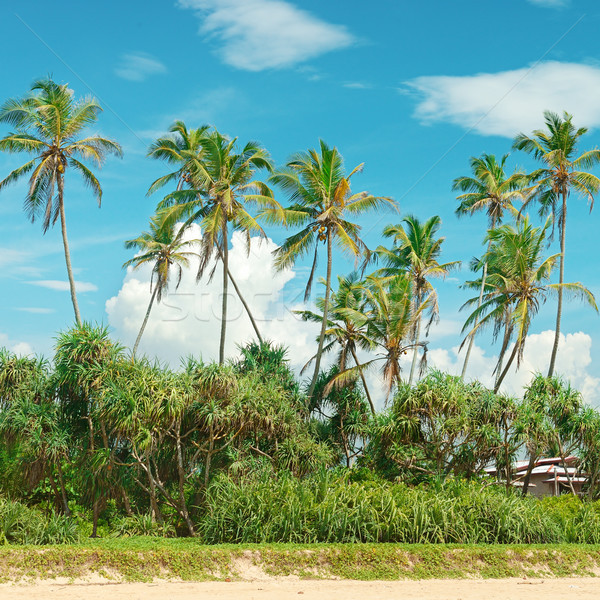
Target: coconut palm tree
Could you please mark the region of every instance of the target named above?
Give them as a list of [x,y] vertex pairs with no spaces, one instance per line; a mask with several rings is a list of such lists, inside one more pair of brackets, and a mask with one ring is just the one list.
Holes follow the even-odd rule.
[[223,364],[225,357],[225,346],[228,298],[230,229],[240,231],[246,236],[247,253],[250,251],[251,233],[267,238],[263,229],[246,208],[246,204],[255,203],[262,207],[273,208],[276,204],[268,187],[262,182],[253,179],[257,169],[272,171],[272,163],[267,151],[255,142],[249,142],[240,151],[236,151],[237,138],[230,139],[215,130],[199,139],[202,152],[191,174],[192,189],[182,189],[166,196],[160,207],[174,207],[173,215],[187,216],[187,223],[198,222],[202,229],[198,278],[202,277],[212,263],[215,252],[223,265],[222,309],[219,354],[219,363]]
[[[328,315],[328,324],[325,334],[326,345],[322,348],[324,353],[330,351],[337,345],[339,349],[337,360],[337,366],[338,372],[345,371],[348,365],[349,355],[353,359],[355,366],[361,367],[357,353],[358,349],[366,350],[371,348],[371,343],[367,335],[366,324],[360,326],[346,313],[346,309],[362,311],[366,301],[364,283],[359,279],[359,275],[355,272],[346,277],[338,276],[338,290],[331,293],[330,304]],[[324,297],[319,297],[316,302],[319,313],[307,310],[303,311],[295,311],[303,320],[322,324],[323,316]],[[374,415],[375,409],[362,368],[358,370],[369,405]],[[303,370],[316,358],[315,354],[305,366]]]
[[[199,165],[202,160],[203,152],[202,140],[209,134],[209,127],[205,126],[195,129],[188,129],[183,121],[176,121],[169,130],[169,134],[158,139],[149,147],[148,156],[164,161],[177,167],[174,171],[155,180],[148,190],[148,196],[168,184],[176,182],[176,190],[180,192],[183,188],[192,189],[200,188],[202,184],[198,180],[198,173],[202,171]],[[251,310],[240,290],[228,267],[227,272],[229,279],[249,318],[260,344],[264,342]],[[223,257],[220,248],[216,248],[217,254],[221,261]],[[203,197],[199,194],[198,199],[201,205]],[[205,181],[201,175],[200,180]]]
[[[557,294],[560,290],[585,301],[598,311],[593,294],[580,283],[568,283],[548,284],[559,254],[544,258],[543,251],[547,231],[551,223],[549,218],[542,227],[533,227],[526,217],[514,225],[506,224],[488,232],[488,238],[491,242],[490,250],[483,259],[488,263],[488,273],[484,293],[483,302],[468,318],[463,329],[471,336],[479,329],[493,325],[496,331],[501,322],[505,329],[504,342],[496,370],[500,370],[503,354],[511,339],[515,339],[513,349],[505,366],[496,380],[494,391],[497,391],[516,358],[518,368],[522,359],[526,341],[532,319],[537,313],[549,294]],[[480,288],[481,280],[467,283],[470,288]],[[474,306],[479,302],[476,297],[467,302],[464,306]]]
[[183,271],[182,267],[188,267],[190,258],[199,254],[190,250],[193,246],[200,243],[200,239],[184,239],[186,228],[174,222],[169,213],[163,210],[158,212],[150,220],[150,230],[142,233],[139,237],[125,242],[125,248],[139,250],[139,254],[124,263],[123,267],[132,266],[134,270],[148,264],[152,264],[152,272],[150,284],[151,296],[146,313],[132,351],[134,357],[149,318],[154,301],[160,302],[163,296],[168,290],[171,272],[174,267],[177,273],[175,290],[181,281]]
[[77,299],[68,241],[64,197],[64,179],[68,168],[78,172],[97,199],[99,206],[102,198],[102,189],[96,176],[82,161],[90,160],[100,167],[108,154],[121,155],[121,147],[116,142],[97,135],[80,137],[86,127],[96,122],[102,109],[94,98],[76,99],[67,84],[60,85],[49,79],[35,81],[29,94],[22,98],[8,99],[0,109],[0,121],[13,126],[17,129],[0,140],[0,150],[15,153],[33,154],[33,158],[10,173],[0,184],[0,190],[30,173],[25,203],[25,211],[32,221],[41,216],[43,234],[60,219],[62,237],[72,303],[77,324],[82,324]]
[[[401,372],[400,359],[415,347],[414,336],[417,321],[429,307],[427,298],[418,305],[414,301],[414,287],[412,277],[406,272],[401,272],[393,277],[379,277],[372,275],[365,280],[364,287],[366,301],[360,309],[348,308],[339,310],[345,318],[353,322],[355,328],[360,329],[366,327],[368,341],[376,357],[354,367],[348,367],[333,378],[325,389],[326,394],[331,387],[342,385],[355,378],[360,373],[383,361],[382,370],[385,392],[388,399],[393,388],[401,383]],[[418,342],[419,346],[424,348],[425,344]]]
[[[499,163],[494,155],[484,154],[480,157],[471,157],[470,162],[472,176],[463,176],[454,180],[452,190],[464,192],[457,197],[460,203],[455,213],[460,217],[481,212],[485,212],[488,218],[488,229],[494,229],[503,219],[505,212],[516,213],[513,204],[515,200],[525,201],[527,191],[525,187],[526,181],[524,173],[517,170],[507,177],[505,164],[509,155],[504,155]],[[470,336],[460,378],[464,378],[474,342],[474,336]],[[487,263],[484,262],[478,306],[481,306],[487,273]]]
[[198,164],[201,159],[202,149],[201,141],[207,134],[209,126],[203,126],[189,129],[183,121],[177,120],[169,129],[168,135],[160,137],[151,144],[147,154],[148,157],[155,158],[175,167],[175,170],[156,179],[149,188],[147,195],[152,194],[170,183],[176,183],[176,190],[181,190],[185,184],[188,188],[192,187],[192,178],[198,170]]
[[359,235],[361,226],[347,219],[359,216],[368,211],[388,206],[396,208],[395,202],[389,198],[374,196],[366,192],[351,193],[350,178],[363,169],[363,164],[358,165],[346,176],[342,157],[336,147],[331,148],[321,139],[319,150],[314,149],[294,155],[285,166],[272,175],[270,181],[278,185],[289,194],[292,204],[286,209],[276,207],[264,210],[261,214],[270,222],[285,225],[289,227],[302,226],[301,230],[287,238],[275,252],[275,267],[279,270],[291,267],[297,260],[312,251],[313,261],[305,292],[305,301],[309,297],[316,268],[320,243],[326,246],[327,262],[323,316],[313,375],[309,389],[309,396],[312,396],[319,372],[328,320],[330,298],[333,249],[334,242],[344,253],[357,259],[370,253]]
[[[426,299],[428,304],[429,319],[426,329],[426,336],[432,323],[439,320],[439,310],[437,293],[430,280],[432,278],[445,278],[450,271],[460,265],[460,260],[441,264],[438,262],[444,237],[435,237],[441,226],[441,218],[435,215],[422,224],[415,216],[408,216],[403,219],[403,224],[385,226],[383,233],[384,237],[393,239],[392,250],[379,245],[375,252],[385,265],[378,273],[390,277],[405,270],[413,281],[413,297],[415,304],[415,312],[419,311],[421,305]],[[408,385],[412,385],[418,354],[422,319],[420,315],[415,324],[413,355]]]
[[[595,195],[600,188],[600,179],[587,171],[600,162],[600,149],[594,148],[577,156],[579,139],[588,131],[586,127],[576,128],[572,122],[572,116],[565,112],[562,117],[555,113],[546,110],[544,117],[546,130],[535,130],[531,136],[521,133],[515,138],[513,147],[526,152],[545,165],[528,176],[534,184],[536,192],[533,197],[539,204],[541,215],[551,213],[560,230],[560,251],[559,284],[564,283],[565,243],[566,235],[567,201],[572,191],[588,200],[592,209]],[[558,292],[557,312],[554,342],[548,372],[549,377],[553,376],[558,348],[562,315],[563,288],[559,287]]]

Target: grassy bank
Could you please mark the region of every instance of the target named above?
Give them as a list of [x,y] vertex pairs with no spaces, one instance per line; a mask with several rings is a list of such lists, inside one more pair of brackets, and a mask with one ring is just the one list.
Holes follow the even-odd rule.
[[362,544],[268,545],[229,545],[207,546],[188,539],[133,538],[124,540],[101,540],[72,545],[4,547],[0,549],[0,571],[2,582],[55,578],[79,579],[96,576],[116,581],[149,581],[155,579],[177,579],[190,581],[259,579],[264,577],[337,578],[368,580],[416,579],[595,576],[600,574],[600,545],[439,545]]

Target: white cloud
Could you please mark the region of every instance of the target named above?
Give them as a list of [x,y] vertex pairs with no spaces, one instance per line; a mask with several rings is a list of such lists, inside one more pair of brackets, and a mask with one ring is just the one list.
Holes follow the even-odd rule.
[[543,110],[550,110],[561,113],[565,110],[574,115],[576,123],[590,127],[600,126],[600,103],[596,101],[600,94],[600,67],[575,63],[548,61],[535,66],[495,73],[483,73],[467,76],[423,76],[407,82],[408,86],[422,96],[414,115],[424,123],[447,122],[471,129],[480,134],[512,137],[520,131],[527,132],[543,125]]
[[0,333],[0,348],[6,348],[10,351],[16,354],[21,356],[25,356],[32,355],[34,352],[32,347],[28,343],[21,341],[17,341],[13,340],[7,335],[3,333]]
[[343,87],[351,89],[371,89],[373,85],[369,84],[360,82],[348,82],[343,85]]
[[[61,280],[39,280],[35,281],[28,281],[27,283],[41,287],[57,291],[70,291],[69,282]],[[98,290],[97,285],[87,282],[79,281],[75,281],[76,291],[81,293],[88,292],[94,292]]]
[[[588,369],[591,364],[591,350],[592,340],[590,336],[581,332],[560,335],[556,373],[562,376],[581,392],[586,400],[592,404],[600,405],[600,379],[590,374]],[[536,372],[547,373],[554,336],[554,331],[548,330],[537,334],[531,334],[527,338],[523,360],[518,371],[514,367],[509,371],[500,390],[515,395],[522,396],[523,390]],[[494,356],[488,356],[482,348],[474,344],[467,371],[467,377],[477,379],[487,386],[493,386],[492,372],[498,358]],[[463,366],[465,348],[458,355],[458,345],[450,350],[435,348],[428,351],[428,362],[430,367],[435,367],[450,373],[459,374]]]
[[140,82],[144,81],[149,77],[153,75],[166,73],[167,69],[164,64],[151,55],[144,52],[135,52],[124,54],[121,58],[120,64],[115,70],[115,74],[121,78],[136,82]]
[[55,312],[55,310],[50,308],[38,307],[18,307],[14,310],[35,314],[50,314]]
[[272,68],[285,68],[316,57],[324,53],[351,45],[355,40],[344,26],[329,24],[288,2],[281,0],[179,0],[177,4],[182,8],[194,10],[201,21],[200,34],[214,37],[221,43],[219,54],[224,62],[239,69],[257,71]]
[[569,4],[569,0],[527,0],[532,4],[544,7],[554,8],[558,8],[566,6]]
[[[140,345],[140,352],[155,356],[177,367],[181,358],[190,354],[208,360],[218,358],[222,277],[219,264],[211,283],[204,278],[197,284],[195,276],[198,262],[185,271],[179,288],[175,291],[174,286],[160,304],[154,305]],[[234,233],[230,254],[230,269],[253,312],[263,339],[290,346],[289,360],[297,368],[303,366],[315,351],[316,326],[299,321],[291,310],[303,308],[300,304],[286,305],[283,294],[284,286],[296,275],[291,269],[278,273],[273,272],[272,251],[277,247],[272,241],[253,238],[250,255],[246,257],[245,244],[242,234]],[[150,299],[150,272],[147,267],[134,271],[129,268],[118,294],[106,302],[109,323],[118,339],[131,348],[135,340]],[[230,284],[226,353],[229,357],[237,354],[237,346],[255,338],[253,328]],[[187,239],[200,238],[200,228],[194,224],[186,234]]]

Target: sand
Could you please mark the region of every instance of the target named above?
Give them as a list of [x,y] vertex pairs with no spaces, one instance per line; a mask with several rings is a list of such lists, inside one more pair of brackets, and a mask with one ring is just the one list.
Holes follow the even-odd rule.
[[450,580],[402,581],[304,581],[280,580],[245,582],[178,583],[172,582],[144,583],[101,583],[87,582],[65,583],[53,581],[44,581],[33,584],[0,584],[0,599],[5,600],[190,600],[206,599],[227,600],[288,600],[301,598],[305,600],[372,600],[389,599],[416,600],[528,600],[533,599],[554,600],[574,598],[580,600],[600,598],[600,579],[587,578],[558,579]]

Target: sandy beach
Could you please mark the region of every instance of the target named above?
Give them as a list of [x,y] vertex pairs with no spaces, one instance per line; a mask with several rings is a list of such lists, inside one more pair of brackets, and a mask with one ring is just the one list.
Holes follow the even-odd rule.
[[65,583],[46,581],[33,584],[0,584],[0,597],[4,600],[45,600],[49,599],[72,600],[165,600],[196,600],[200,598],[224,600],[287,600],[301,596],[305,600],[372,600],[399,598],[406,600],[509,600],[526,600],[542,597],[546,600],[562,600],[567,598],[590,599],[599,597],[600,581],[594,578],[567,578],[563,579],[443,580],[407,581],[297,581],[213,582],[191,583],[168,582],[148,583]]

